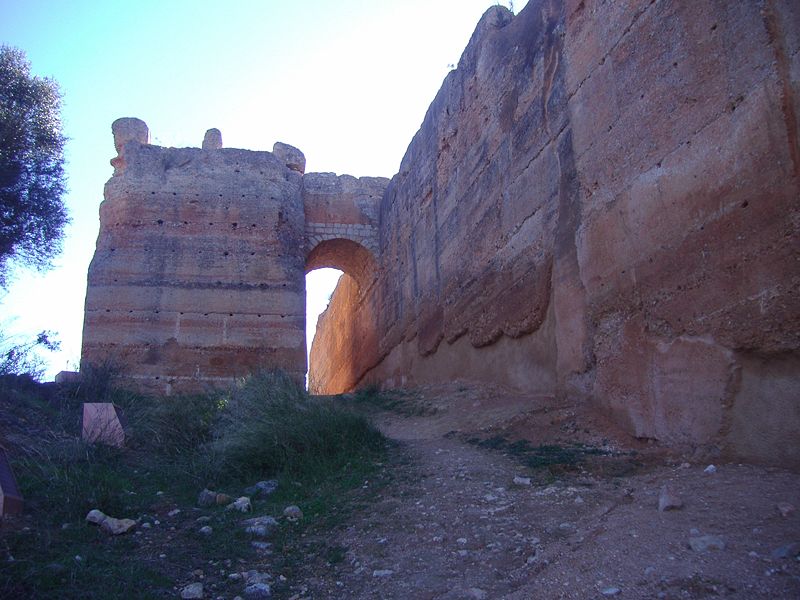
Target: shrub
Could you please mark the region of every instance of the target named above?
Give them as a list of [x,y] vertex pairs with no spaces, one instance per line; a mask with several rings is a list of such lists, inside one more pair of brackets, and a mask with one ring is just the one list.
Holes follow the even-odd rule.
[[212,446],[217,466],[222,474],[229,476],[255,474],[267,476],[282,472],[289,474],[323,474],[362,459],[383,447],[383,437],[365,418],[350,411],[329,398],[312,398],[296,383],[283,373],[274,371],[261,373],[250,377],[229,394],[214,433],[215,437]]

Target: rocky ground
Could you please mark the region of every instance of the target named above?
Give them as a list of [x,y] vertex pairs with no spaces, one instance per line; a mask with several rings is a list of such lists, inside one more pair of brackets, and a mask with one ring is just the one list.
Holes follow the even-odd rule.
[[[17,561],[25,558],[26,539],[74,533],[64,545],[63,556],[43,569],[63,582],[63,597],[88,597],[79,582],[94,569],[109,569],[117,558],[151,582],[122,596],[147,598],[414,599],[699,598],[800,599],[800,511],[800,475],[782,469],[725,463],[698,452],[688,456],[672,456],[654,444],[632,440],[576,406],[554,404],[551,399],[528,397],[502,389],[453,384],[387,396],[349,398],[353,406],[365,410],[393,443],[378,470],[360,484],[341,486],[334,502],[320,488],[307,495],[298,482],[285,481],[275,493],[249,489],[225,491],[234,496],[245,494],[252,498],[252,511],[246,514],[199,502],[176,493],[140,489],[147,511],[116,515],[136,517],[136,526],[121,536],[106,535],[81,520],[63,524],[61,533],[35,529],[35,514],[3,525],[19,534]],[[31,419],[0,417],[9,440]],[[243,529],[251,518],[266,518],[262,533]],[[0,534],[0,553],[4,561],[15,561]],[[298,503],[305,516],[283,512],[288,505]],[[99,587],[91,597],[106,597]]]
[[[362,509],[335,530],[332,541],[342,549],[338,559],[310,554],[287,593],[290,598],[417,598],[421,599],[542,598],[800,598],[800,513],[800,477],[780,469],[732,464],[714,464],[667,456],[652,446],[635,448],[576,425],[590,422],[570,407],[552,407],[543,399],[518,398],[500,391],[453,388],[426,391],[414,401],[418,409],[377,415],[377,420],[386,434],[397,442],[392,463],[393,478],[374,504]],[[526,428],[534,443],[561,444],[580,441],[604,453],[580,456],[569,464],[553,464],[547,469],[531,467],[530,454],[515,452],[513,446],[492,443],[498,431],[506,435]],[[679,508],[659,511],[659,500],[665,485]],[[481,403],[492,403],[495,409],[481,418]]]

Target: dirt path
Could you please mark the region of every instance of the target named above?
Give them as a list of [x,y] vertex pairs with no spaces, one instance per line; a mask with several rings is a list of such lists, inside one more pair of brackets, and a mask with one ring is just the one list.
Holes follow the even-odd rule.
[[[663,460],[622,477],[612,477],[592,468],[565,473],[543,485],[540,474],[499,451],[481,448],[441,431],[454,424],[445,417],[407,417],[385,414],[378,420],[383,430],[399,444],[393,452],[393,479],[376,503],[360,511],[334,533],[334,542],[343,548],[343,559],[332,564],[311,556],[303,572],[304,584],[293,590],[295,598],[421,599],[540,598],[800,598],[800,562],[795,557],[779,558],[774,553],[794,554],[800,547],[789,548],[785,545],[800,542],[800,513],[782,517],[776,507],[780,502],[800,507],[800,478],[795,474],[749,466],[719,465],[716,474],[704,473],[705,463],[667,466]],[[681,510],[658,512],[659,491],[668,482],[686,504]],[[725,548],[700,551],[689,548],[689,539],[715,535]],[[532,477],[532,484],[514,483],[514,477]],[[438,420],[447,426],[430,426]]]

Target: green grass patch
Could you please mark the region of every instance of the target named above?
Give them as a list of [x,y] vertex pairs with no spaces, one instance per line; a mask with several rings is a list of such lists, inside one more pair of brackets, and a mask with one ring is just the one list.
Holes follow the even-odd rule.
[[600,448],[579,444],[553,445],[555,444],[535,445],[526,440],[517,440],[512,442],[501,436],[494,436],[487,438],[470,437],[466,441],[479,447],[502,452],[512,457],[535,472],[544,473],[546,483],[554,477],[565,473],[583,470],[592,470],[594,465],[598,464],[597,457],[610,458],[610,452]]
[[[240,596],[243,590],[219,573],[268,559],[291,575],[299,538],[306,529],[332,527],[346,518],[352,494],[379,471],[386,451],[385,438],[362,416],[334,398],[312,398],[281,372],[254,375],[227,393],[177,398],[148,398],[120,391],[104,383],[85,382],[54,395],[43,388],[0,397],[1,424],[12,424],[14,434],[8,450],[25,502],[25,517],[4,523],[0,535],[0,598],[174,598],[178,587],[189,581],[194,570],[205,569],[207,586],[216,581],[215,595]],[[81,405],[89,389],[122,406],[129,424],[130,440],[124,449],[85,445],[79,438]],[[253,514],[243,515],[218,506],[201,509],[195,506],[198,493],[205,487],[237,497],[256,482],[268,478],[278,479],[278,490],[267,497],[252,496]],[[253,515],[272,515],[282,522],[272,541],[275,549],[272,557],[257,554],[239,521]],[[140,520],[134,532],[111,538],[83,520],[95,507],[114,517]],[[298,525],[279,519],[288,504],[298,504],[306,515]],[[199,533],[201,515],[215,532],[210,537]]]

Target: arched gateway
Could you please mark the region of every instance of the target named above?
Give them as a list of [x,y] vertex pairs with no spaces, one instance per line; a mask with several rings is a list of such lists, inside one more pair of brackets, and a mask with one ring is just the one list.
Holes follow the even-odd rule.
[[82,363],[116,363],[134,387],[160,393],[194,391],[225,383],[260,368],[281,367],[301,380],[306,370],[305,311],[305,272],[333,261],[361,282],[370,275],[377,246],[377,207],[389,180],[381,178],[357,178],[329,173],[305,173],[305,158],[298,149],[276,142],[272,152],[222,148],[220,132],[211,129],[201,148],[164,148],[148,144],[148,127],[142,120],[127,118],[116,120],[112,127],[118,156],[111,161],[116,170],[106,185],[100,212],[101,225],[95,254],[89,270],[82,352]]

